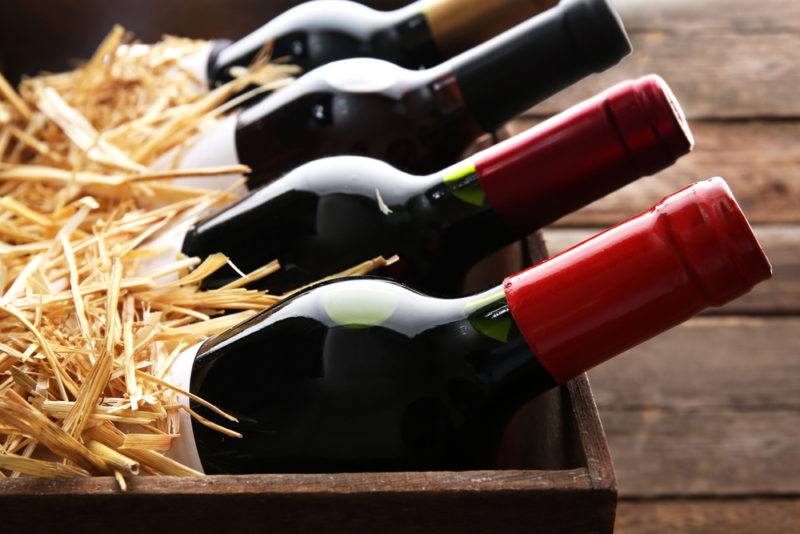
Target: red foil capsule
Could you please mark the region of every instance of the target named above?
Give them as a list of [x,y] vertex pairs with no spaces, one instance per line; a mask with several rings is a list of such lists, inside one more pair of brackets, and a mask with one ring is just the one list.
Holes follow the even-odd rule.
[[686,320],[709,306],[720,306],[746,293],[756,284],[771,276],[771,266],[725,181],[721,178],[713,178],[686,188],[666,198],[650,210],[537,265],[506,279],[504,286],[512,314],[531,349],[554,378],[562,383],[612,357]]
[[666,168],[692,149],[694,142],[684,115],[666,83],[658,75],[649,75],[634,81],[623,82],[571,109],[570,113],[558,115],[528,131],[479,153],[475,159],[475,169],[487,199],[508,228],[525,233],[545,225],[611,192],[636,179]]

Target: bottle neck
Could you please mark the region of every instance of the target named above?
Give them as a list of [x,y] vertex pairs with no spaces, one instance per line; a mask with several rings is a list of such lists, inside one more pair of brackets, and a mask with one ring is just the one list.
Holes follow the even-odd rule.
[[[383,58],[409,68],[431,67],[490,38],[556,4],[556,0],[493,0],[478,2],[471,0],[421,0],[392,11],[377,11],[357,3],[339,0],[319,0],[299,5],[278,16],[257,30],[235,42],[220,41],[209,58],[208,73],[212,83],[231,79],[227,69],[235,65],[247,65],[263,47],[272,43],[284,54],[288,53],[290,61],[310,69],[320,64],[318,60],[330,61],[359,56]],[[316,46],[306,41],[306,36],[315,32],[329,34],[328,51],[307,50]],[[358,44],[340,42],[335,51],[337,34],[358,39]],[[286,37],[293,43],[289,46],[280,41]]]
[[654,75],[621,83],[527,130],[477,153],[473,158],[474,168],[485,196],[507,228],[520,235],[527,235],[643,176],[652,174],[674,163],[677,158],[691,150],[692,138],[681,111],[663,80]]
[[496,286],[480,293],[459,299],[463,315],[477,332],[490,339],[504,343],[515,343],[524,342],[520,333],[511,315],[505,293],[502,286]]
[[425,193],[435,205],[448,205],[459,206],[463,209],[468,209],[472,211],[476,209],[481,210],[489,207],[485,194],[481,186],[476,169],[474,158],[468,158],[420,181],[425,184]]
[[594,72],[600,72],[613,65],[630,52],[630,44],[616,12],[605,0],[566,0],[555,7],[546,11],[476,47],[443,63],[456,79],[466,103],[478,123],[487,131],[492,131],[505,122],[552,95]]
[[[426,179],[426,188],[423,194],[417,197],[423,201],[417,203],[429,207],[437,229],[438,242],[434,250],[437,257],[436,278],[445,280],[450,272],[454,280],[462,281],[467,269],[477,261],[494,251],[518,239],[520,235],[503,222],[486,196],[477,171],[474,158],[469,158]],[[443,284],[442,289],[446,294],[452,294],[452,290],[447,290]]]
[[491,433],[499,435],[509,419],[530,399],[558,385],[555,379],[539,360],[538,356],[527,344],[510,310],[505,291],[502,285],[460,300],[462,315],[472,328],[473,336],[455,336],[462,341],[461,348],[465,360],[472,368],[478,381],[486,390],[486,408],[492,415],[484,430],[488,431],[492,424],[496,425]]
[[483,1],[465,0],[422,0],[415,3],[424,14],[432,37],[437,47],[445,58],[452,57],[481,43],[557,4],[557,0],[487,0]]

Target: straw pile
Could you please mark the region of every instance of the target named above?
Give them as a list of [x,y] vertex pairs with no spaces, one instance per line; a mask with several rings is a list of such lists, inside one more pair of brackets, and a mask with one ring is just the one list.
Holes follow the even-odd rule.
[[[172,177],[247,173],[242,166],[219,169],[150,171],[148,166],[169,151],[179,154],[195,135],[215,125],[237,102],[232,96],[256,84],[262,92],[288,84],[294,71],[290,66],[270,63],[261,58],[229,84],[206,92],[178,62],[201,49],[203,42],[169,37],[151,47],[131,47],[131,37],[116,27],[86,64],[68,73],[43,75],[23,81],[17,92],[0,74],[0,478],[22,474],[61,477],[114,475],[123,489],[127,474],[194,475],[198,473],[164,456],[179,432],[175,388],[167,382],[170,365],[184,349],[257,313],[282,298],[242,287],[247,281],[267,275],[280,267],[273,262],[222,289],[200,291],[200,280],[228,261],[222,254],[203,259],[178,257],[147,273],[142,265],[155,254],[148,241],[180,220],[228,203],[235,197],[231,192],[190,189],[170,184]],[[378,258],[347,274],[366,272],[382,263]]]

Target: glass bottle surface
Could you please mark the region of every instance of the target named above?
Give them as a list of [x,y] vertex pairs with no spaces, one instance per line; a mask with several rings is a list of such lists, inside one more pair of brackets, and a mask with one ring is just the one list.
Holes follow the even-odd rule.
[[[607,0],[567,0],[557,6],[429,70],[407,70],[383,60],[364,58],[337,61],[320,67],[240,113],[234,137],[239,162],[253,168],[248,184],[251,189],[268,182],[303,163],[330,155],[364,155],[380,159],[414,175],[433,172],[459,161],[464,151],[476,140],[537,103],[590,74],[608,69],[632,50],[618,15]],[[214,150],[215,146],[199,143],[192,150]]]
[[[476,261],[502,245],[513,242],[518,236],[506,228],[485,198],[475,173],[466,161],[460,174],[455,169],[429,176],[410,176],[378,160],[356,157],[337,157],[318,160],[302,166],[280,180],[254,192],[220,213],[196,224],[186,235],[182,250],[187,255],[204,257],[213,251],[227,253],[242,272],[251,272],[273,258],[280,262],[282,268],[255,284],[278,294],[290,291],[380,255],[387,257],[397,254],[401,258],[384,273],[413,286],[425,288],[426,292],[451,295],[457,293],[466,270]],[[205,287],[219,287],[241,276],[229,267],[224,267],[205,279]]]
[[[322,472],[491,467],[505,423],[524,401],[556,384],[526,346],[509,313],[502,287],[464,299],[442,300],[420,295],[392,282],[374,279],[353,279],[316,286],[313,291],[302,292],[201,347],[192,372],[191,391],[237,417],[241,423],[233,427],[245,437],[232,439],[196,423],[192,427],[205,472]],[[208,418],[216,417],[199,406],[192,406]],[[252,388],[242,381],[253,380]]]
[[423,173],[432,172],[458,160],[466,147],[485,132],[472,118],[453,77],[446,73],[432,78],[431,71],[411,72],[379,60],[353,59],[326,65],[299,79],[262,102],[242,112],[235,133],[238,159],[253,168],[247,184],[251,189],[268,182],[302,163],[327,156],[343,154],[367,156],[380,159],[408,172]]
[[383,59],[409,69],[430,68],[444,60],[482,42],[538,13],[556,5],[556,0],[489,0],[478,2],[467,0],[422,0],[392,11],[377,11],[356,2],[337,0],[316,0],[295,6],[243,38],[220,47],[210,59],[208,68],[211,84],[230,81],[232,67],[249,65],[265,46],[271,44],[271,57],[296,65],[306,72],[332,61],[355,57],[367,57]]

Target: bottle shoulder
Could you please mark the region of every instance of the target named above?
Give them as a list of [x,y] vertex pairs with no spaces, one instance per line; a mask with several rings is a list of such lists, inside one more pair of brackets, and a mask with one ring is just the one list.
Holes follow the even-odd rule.
[[410,197],[422,193],[439,180],[436,175],[424,176],[413,175],[400,170],[389,164],[377,159],[360,156],[350,156],[346,155],[318,159],[300,166],[287,174],[260,193],[265,197],[271,197],[289,189],[314,193],[320,196],[338,193],[368,197],[385,206],[397,206],[405,204]]
[[262,27],[261,31],[268,32],[271,36],[276,37],[294,31],[336,31],[346,33],[360,39],[367,39],[374,33],[399,20],[402,15],[401,10],[391,11],[379,11],[359,3],[347,0],[312,0],[293,7],[273,19]]
[[465,302],[461,299],[442,299],[429,296],[411,289],[391,280],[374,277],[354,277],[317,284],[293,295],[260,314],[217,336],[206,341],[199,351],[198,356],[236,344],[245,339],[250,343],[259,338],[268,342],[275,326],[290,323],[307,323],[308,328],[326,330],[338,328],[363,328],[380,327],[400,333],[411,339],[427,330],[464,319]]
[[245,123],[253,122],[290,103],[306,95],[321,94],[325,93],[334,94],[377,96],[394,100],[402,100],[409,92],[429,83],[431,68],[427,71],[413,71],[384,60],[372,58],[351,58],[331,62],[316,68],[300,77],[292,83],[268,96],[256,104],[244,110],[241,115],[240,122]]
[[282,13],[246,36],[233,43],[220,53],[220,62],[224,63],[231,57],[237,56],[248,50],[257,51],[271,41],[296,32],[306,33],[323,31],[344,34],[360,40],[367,40],[376,32],[393,23],[400,15],[396,12],[380,12],[359,3],[347,0],[312,0],[293,7]]

